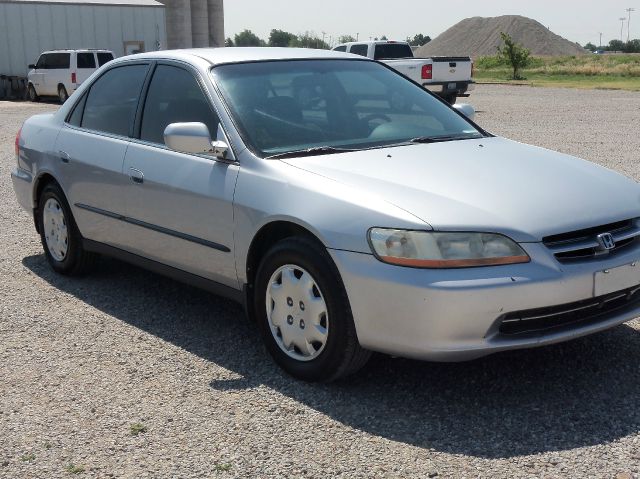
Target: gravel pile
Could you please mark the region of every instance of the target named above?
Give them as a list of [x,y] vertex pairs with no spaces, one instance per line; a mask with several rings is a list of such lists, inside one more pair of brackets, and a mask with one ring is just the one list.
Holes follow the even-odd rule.
[[587,53],[581,46],[566,39],[554,33],[537,21],[526,17],[515,15],[506,15],[495,17],[474,17],[465,19],[451,27],[433,40],[417,50],[415,56],[420,57],[450,55],[468,55],[473,57],[497,54],[496,47],[502,45],[501,32],[509,34],[514,40],[529,49],[533,55],[579,55]]
[[[81,280],[55,276],[46,264],[30,218],[17,207],[8,175],[14,164],[12,140],[23,119],[36,112],[53,110],[56,106],[0,102],[0,478],[116,477],[121,478],[258,478],[285,477],[308,478],[420,478],[439,477],[535,478],[581,477],[608,478],[640,476],[640,324],[636,321],[601,334],[542,349],[500,354],[469,363],[435,364],[378,356],[358,375],[335,385],[308,385],[285,376],[266,356],[254,327],[244,321],[239,305],[116,261],[103,259],[95,273]],[[640,94],[627,93],[482,86],[470,98],[479,110],[478,122],[493,132],[584,157],[640,179]]]

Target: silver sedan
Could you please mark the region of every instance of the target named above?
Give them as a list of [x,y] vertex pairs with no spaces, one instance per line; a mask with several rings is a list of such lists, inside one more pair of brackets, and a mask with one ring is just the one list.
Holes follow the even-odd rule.
[[110,255],[242,301],[249,317],[257,323],[271,356],[290,374],[306,380],[333,380],[360,369],[373,351],[429,360],[459,361],[509,349],[546,345],[597,332],[640,315],[640,189],[636,182],[592,163],[491,135],[473,122],[470,109],[452,107],[381,63],[338,52],[290,49],[223,48],[157,52],[123,57],[102,67],[80,87],[57,112],[28,118],[17,136],[13,184],[19,202],[33,217],[49,264],[60,274],[85,273],[98,253]]

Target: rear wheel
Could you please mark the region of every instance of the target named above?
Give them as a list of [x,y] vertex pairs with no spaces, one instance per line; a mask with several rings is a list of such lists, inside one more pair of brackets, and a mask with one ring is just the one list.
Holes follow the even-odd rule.
[[82,245],[82,239],[71,213],[69,206],[63,193],[59,186],[53,182],[44,187],[38,201],[37,220],[44,252],[48,262],[56,272],[68,275],[78,275],[86,272],[93,263],[95,255],[85,251]]
[[34,87],[32,84],[29,84],[28,89],[28,97],[30,101],[34,102],[38,102],[39,100],[39,96],[38,96]]
[[68,98],[68,94],[65,87],[63,85],[59,85],[58,90],[58,97],[61,104],[65,103]]
[[331,381],[355,372],[366,363],[371,353],[359,345],[347,296],[338,271],[324,248],[312,240],[305,238],[289,238],[279,242],[269,250],[263,259],[256,275],[254,303],[258,323],[267,349],[277,363],[286,371],[297,378],[309,381]]

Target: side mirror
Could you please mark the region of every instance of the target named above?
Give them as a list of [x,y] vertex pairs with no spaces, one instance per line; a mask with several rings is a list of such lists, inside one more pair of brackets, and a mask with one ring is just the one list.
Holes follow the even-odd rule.
[[34,64],[29,64],[28,67],[28,69],[36,69],[36,65]]
[[226,159],[229,148],[225,142],[221,141],[212,141],[208,128],[205,124],[198,122],[186,122],[182,123],[172,123],[167,126],[164,131],[164,139],[166,146],[172,150],[185,153],[202,154],[209,154],[217,158],[222,160]]
[[473,121],[475,118],[475,109],[472,105],[468,104],[454,104],[453,107],[468,118]]

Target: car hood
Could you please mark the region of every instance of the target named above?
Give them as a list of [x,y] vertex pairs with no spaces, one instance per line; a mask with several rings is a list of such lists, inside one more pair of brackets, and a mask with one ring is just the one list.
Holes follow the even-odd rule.
[[479,139],[427,144],[418,144],[355,152],[281,160],[288,164],[380,196],[386,201],[411,213],[437,230],[501,232],[520,242],[540,241],[544,236],[586,228],[640,216],[640,185],[618,173],[587,161],[541,148],[522,144],[502,138],[484,138]]

